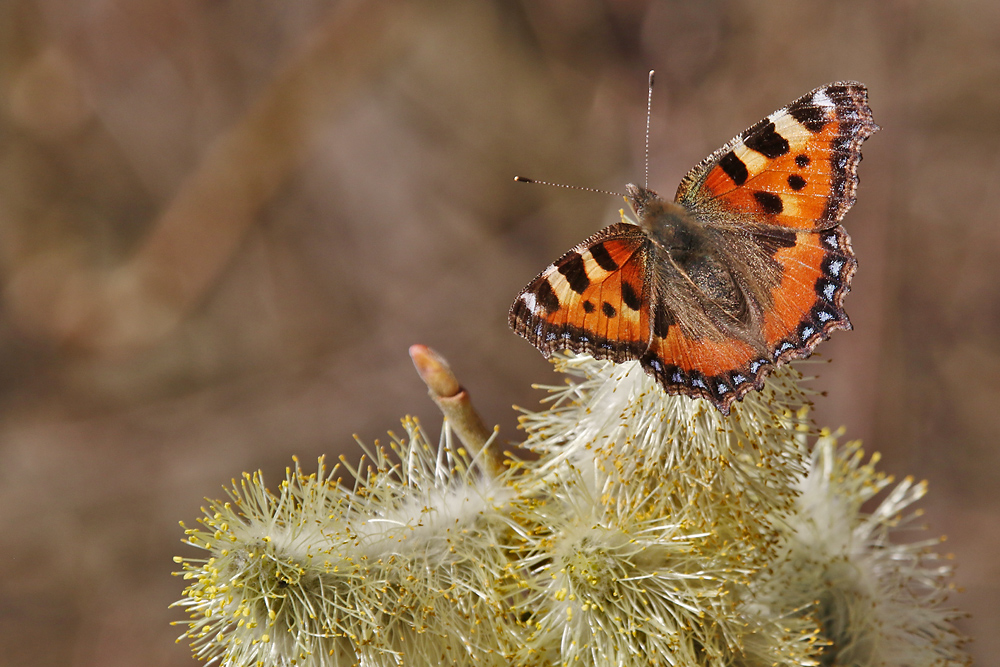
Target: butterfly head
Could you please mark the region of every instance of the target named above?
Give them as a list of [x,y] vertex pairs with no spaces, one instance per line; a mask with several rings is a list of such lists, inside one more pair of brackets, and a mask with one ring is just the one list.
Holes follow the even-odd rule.
[[640,220],[662,207],[664,201],[652,190],[630,183],[625,186],[626,194],[626,199],[630,207],[638,220]]
[[701,224],[682,206],[673,202],[664,201],[656,192],[633,184],[626,185],[627,200],[635,216],[635,221],[647,234],[649,238],[667,252],[680,248],[687,252],[702,233],[700,230]]

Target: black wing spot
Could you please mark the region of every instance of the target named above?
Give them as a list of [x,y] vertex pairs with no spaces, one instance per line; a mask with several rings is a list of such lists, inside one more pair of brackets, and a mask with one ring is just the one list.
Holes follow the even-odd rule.
[[766,233],[756,234],[752,235],[757,245],[773,257],[780,249],[792,247],[796,245],[797,241],[797,232],[781,229],[771,229]]
[[824,108],[815,105],[808,101],[804,100],[794,104],[788,108],[788,112],[794,119],[805,127],[810,132],[814,134],[819,133],[828,122],[827,116]]
[[654,335],[662,339],[667,337],[670,327],[676,323],[673,315],[663,302],[656,304],[654,315],[653,331]]
[[789,185],[793,190],[798,191],[802,190],[806,184],[806,180],[801,176],[797,174],[792,174],[788,176],[787,181]]
[[616,309],[608,302],[604,302],[602,305],[602,311],[605,316],[609,318],[615,317],[617,313]]
[[621,284],[622,300],[631,310],[638,311],[641,305],[641,299],[630,283],[623,281]]
[[832,99],[850,97],[850,92],[848,87],[841,85],[829,86],[823,91]]
[[619,266],[611,256],[607,250],[603,243],[597,243],[589,248],[590,254],[601,268],[609,272],[616,270]]
[[800,154],[795,157],[795,162],[798,167],[803,168],[809,165],[811,161],[808,155],[804,154]]
[[772,159],[782,156],[788,153],[790,149],[788,142],[783,136],[776,131],[774,123],[770,121],[762,121],[745,132],[744,143],[747,147]]
[[780,214],[783,210],[783,204],[780,196],[769,192],[760,191],[756,191],[752,194],[765,213],[775,215]]
[[590,301],[588,300],[583,303],[583,308],[586,313],[592,313],[595,309],[595,305]]
[[560,308],[560,303],[558,298],[547,279],[545,279],[540,284],[536,292],[538,301],[549,314],[556,311]]
[[583,259],[579,253],[574,252],[569,254],[558,268],[558,270],[567,280],[571,289],[581,295],[590,285],[590,280],[587,275]]
[[737,186],[743,185],[749,177],[749,173],[744,162],[731,151],[721,158],[718,164]]

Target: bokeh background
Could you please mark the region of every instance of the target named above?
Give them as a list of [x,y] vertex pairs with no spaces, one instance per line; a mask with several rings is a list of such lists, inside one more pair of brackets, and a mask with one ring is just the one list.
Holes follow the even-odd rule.
[[516,441],[514,403],[531,407],[543,395],[529,384],[557,380],[539,353],[507,330],[506,310],[521,286],[563,251],[617,218],[618,198],[512,183],[514,174],[614,190],[642,177],[647,70],[658,70],[652,117],[650,186],[669,196],[687,169],[756,120],[820,84],[843,78],[866,82],[879,131],[866,145],[858,202],[845,221],[861,264],[846,306],[856,327],[821,345],[816,418],[883,454],[882,469],[931,481],[925,519],[932,534],[947,534],[958,566],[953,604],[973,614],[961,623],[983,665],[1000,653],[1000,386],[1000,2],[839,1],[470,0],[332,2],[328,0],[1,0],[0,22],[0,663],[14,665],[194,665],[169,623],[185,616],[167,608],[182,592],[172,555],[196,553],[181,544],[178,519],[193,523],[202,502],[243,471],[260,469],[276,483],[295,453],[307,464],[321,454],[357,456],[352,433],[370,443],[413,413],[436,433],[439,418],[406,354],[410,343],[428,343],[449,358],[486,419]]

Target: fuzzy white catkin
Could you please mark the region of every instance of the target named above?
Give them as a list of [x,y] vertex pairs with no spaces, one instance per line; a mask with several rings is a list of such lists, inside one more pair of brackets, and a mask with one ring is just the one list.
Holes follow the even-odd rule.
[[926,490],[908,479],[891,489],[874,512],[864,513],[861,506],[892,483],[864,460],[856,443],[840,447],[829,435],[814,442],[799,371],[791,364],[774,373],[760,392],[752,392],[725,417],[704,401],[667,395],[637,365],[596,361],[586,355],[560,355],[556,367],[579,381],[551,389],[546,409],[521,416],[531,457],[510,460],[506,473],[490,478],[453,439],[447,422],[434,446],[414,419],[404,419],[405,437],[392,437],[388,450],[376,445],[358,469],[342,463],[310,475],[296,463],[273,493],[259,473],[246,476],[206,509],[198,527],[186,530],[186,542],[208,553],[206,558],[178,558],[188,585],[178,605],[189,613],[185,635],[197,657],[224,666],[586,665],[930,667],[969,664],[952,624],[957,613],[941,607],[951,571],[931,551],[937,540],[904,543],[890,538],[916,515],[909,508]]

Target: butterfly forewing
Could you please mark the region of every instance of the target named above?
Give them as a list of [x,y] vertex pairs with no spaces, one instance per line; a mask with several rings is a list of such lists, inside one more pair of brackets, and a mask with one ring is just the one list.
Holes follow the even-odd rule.
[[835,226],[854,202],[857,185],[856,171],[862,142],[876,130],[867,101],[867,90],[861,83],[839,82],[818,88],[752,126],[691,171],[678,188],[676,201],[704,216],[706,223],[724,225],[752,223],[805,230],[820,230]]

